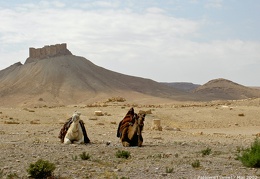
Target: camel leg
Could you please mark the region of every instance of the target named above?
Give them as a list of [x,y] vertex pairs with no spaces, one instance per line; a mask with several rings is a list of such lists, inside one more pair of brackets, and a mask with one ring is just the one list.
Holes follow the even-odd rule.
[[124,147],[129,147],[130,145],[130,143],[126,141],[130,140],[128,138],[128,128],[127,127],[123,129],[121,137],[121,141]]
[[71,144],[72,143],[69,139],[65,137],[64,140],[64,144]]
[[143,138],[142,135],[138,135],[138,147],[141,147],[143,142]]
[[138,141],[138,147],[141,147],[143,142],[142,141]]
[[81,140],[75,141],[73,142],[76,144],[83,144],[84,142],[84,138],[79,139]]
[[123,146],[126,147],[130,147],[130,143],[126,142],[127,141],[122,141]]

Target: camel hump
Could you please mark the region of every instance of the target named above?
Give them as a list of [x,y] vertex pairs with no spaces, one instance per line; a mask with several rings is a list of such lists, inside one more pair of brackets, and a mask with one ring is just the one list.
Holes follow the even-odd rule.
[[120,139],[123,129],[129,126],[129,125],[133,125],[135,121],[137,115],[138,114],[134,113],[134,108],[132,108],[134,107],[130,108],[126,115],[123,119],[124,120],[121,120],[118,126],[117,133],[117,137],[119,137]]
[[134,114],[134,108],[132,108],[134,107],[130,108],[126,115],[130,115],[134,116],[135,112]]

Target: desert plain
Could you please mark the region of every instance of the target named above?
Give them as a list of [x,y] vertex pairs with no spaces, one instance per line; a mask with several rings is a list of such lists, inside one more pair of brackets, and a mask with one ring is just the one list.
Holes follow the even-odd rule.
[[[199,178],[203,179],[216,178],[260,178],[260,169],[245,167],[237,158],[241,151],[251,145],[260,133],[260,98],[240,100],[224,100],[205,102],[187,102],[145,103],[116,102],[118,101],[89,105],[48,106],[12,107],[0,107],[0,178],[29,178],[27,170],[30,164],[42,159],[55,164],[56,168],[53,173],[55,178],[77,179],[90,178],[123,178],[140,179],[147,178],[151,179],[186,178]],[[149,111],[145,119],[143,134],[144,141],[142,147],[123,147],[116,135],[118,124],[132,106],[136,112],[143,111]],[[91,144],[73,144],[67,145],[60,143],[58,135],[65,121],[72,115],[75,110],[81,112],[81,118],[84,122]],[[119,150],[131,152],[129,159],[117,158],[115,154]],[[162,130],[152,129],[154,120],[160,120]],[[85,151],[91,158],[83,161],[79,156]],[[103,116],[95,116],[94,111],[102,111]],[[211,151],[206,155],[202,155],[205,150]]]

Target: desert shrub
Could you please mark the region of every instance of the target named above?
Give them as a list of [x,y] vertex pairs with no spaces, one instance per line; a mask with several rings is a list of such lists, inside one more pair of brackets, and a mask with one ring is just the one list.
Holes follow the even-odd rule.
[[83,160],[89,160],[90,159],[90,155],[88,154],[85,153],[87,152],[82,152],[84,153],[80,154],[80,158]]
[[211,153],[211,149],[207,147],[206,149],[201,151],[202,155],[202,156],[209,155]]
[[31,177],[36,178],[46,178],[52,176],[52,174],[56,167],[55,168],[55,164],[48,162],[50,161],[44,161],[46,160],[39,159],[36,163],[32,163],[30,164],[28,169],[27,170],[27,171]]
[[244,150],[241,156],[238,156],[238,160],[240,160],[244,166],[254,168],[260,168],[260,140],[258,139],[256,139],[251,145],[251,147]]
[[77,155],[72,155],[72,158],[75,162],[77,159]]
[[116,157],[119,158],[125,158],[126,159],[130,157],[130,152],[128,151],[121,150],[123,151],[119,150],[116,152]]
[[166,173],[172,173],[173,172],[173,168],[170,168],[166,167]]
[[196,160],[191,163],[191,164],[193,168],[199,168],[200,167],[200,163],[199,160]]

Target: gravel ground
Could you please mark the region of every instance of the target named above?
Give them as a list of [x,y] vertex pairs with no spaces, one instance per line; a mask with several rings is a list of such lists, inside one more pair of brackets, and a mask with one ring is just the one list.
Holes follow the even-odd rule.
[[[117,104],[105,107],[70,106],[66,107],[24,108],[0,108],[0,178],[7,178],[13,176],[20,178],[28,178],[27,169],[31,163],[35,163],[39,158],[55,164],[54,177],[59,178],[129,178],[133,179],[154,178],[162,179],[175,178],[200,178],[206,179],[215,178],[260,178],[260,169],[248,168],[244,167],[240,161],[235,159],[241,148],[249,147],[257,136],[253,135],[260,131],[259,106],[240,103],[230,103],[226,106],[217,104],[212,105],[180,106],[172,105],[156,107],[138,106],[134,110],[151,110],[152,114],[146,115],[145,126],[143,133],[144,140],[143,147],[123,147],[116,135],[117,126],[128,110],[128,107]],[[83,145],[72,144],[68,145],[61,144],[57,136],[63,124],[72,114],[76,109],[82,113],[81,119],[84,121],[91,144]],[[161,119],[162,131],[151,130],[153,119]],[[115,154],[119,150],[129,151],[131,156],[127,159],[117,158]],[[82,160],[79,155],[85,152],[90,155],[90,159]],[[105,116],[93,116],[96,110],[104,112]],[[203,156],[202,151],[208,149],[212,152],[208,155]],[[245,116],[240,116],[241,112]]]

